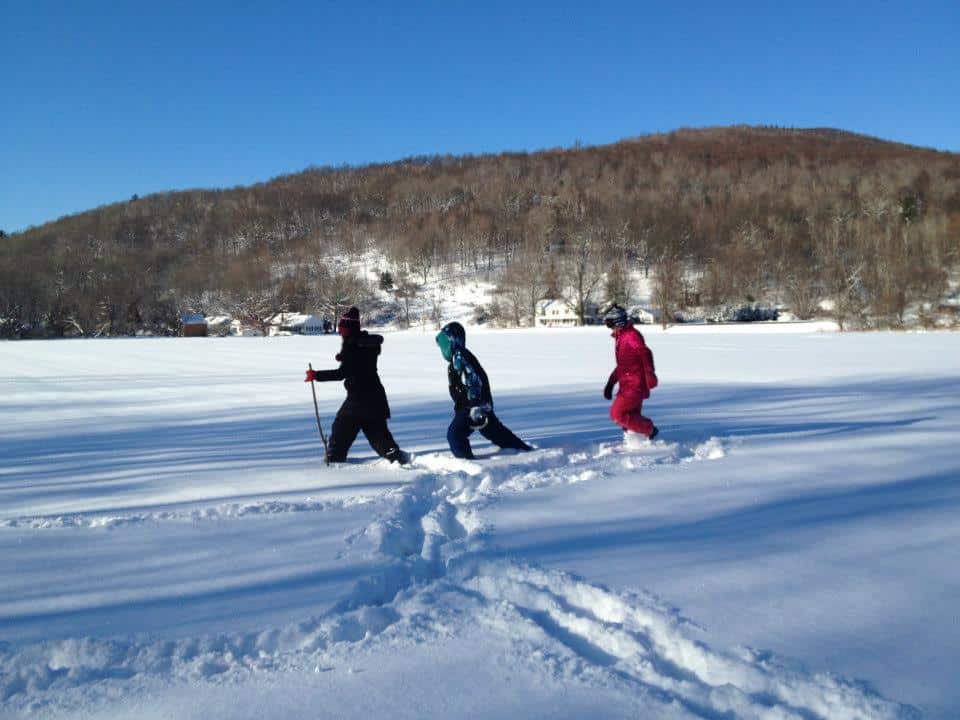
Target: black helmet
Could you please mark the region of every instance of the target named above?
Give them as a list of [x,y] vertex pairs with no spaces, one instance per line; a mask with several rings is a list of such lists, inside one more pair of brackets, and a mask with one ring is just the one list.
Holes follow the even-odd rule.
[[604,317],[604,322],[607,327],[612,329],[613,328],[624,327],[627,323],[628,318],[626,310],[615,303],[606,313]]
[[458,341],[461,346],[465,343],[465,328],[458,322],[454,321],[447,324],[442,328],[442,332],[449,338],[454,341]]

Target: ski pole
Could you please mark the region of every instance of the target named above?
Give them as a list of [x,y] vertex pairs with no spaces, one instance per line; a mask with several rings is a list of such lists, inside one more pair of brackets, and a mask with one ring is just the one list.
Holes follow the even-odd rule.
[[[329,465],[328,446],[326,438],[323,430],[319,412],[314,382],[311,382],[310,385],[312,393],[317,425],[324,448],[324,457],[325,465]],[[308,363],[308,368],[312,371],[312,363]]]

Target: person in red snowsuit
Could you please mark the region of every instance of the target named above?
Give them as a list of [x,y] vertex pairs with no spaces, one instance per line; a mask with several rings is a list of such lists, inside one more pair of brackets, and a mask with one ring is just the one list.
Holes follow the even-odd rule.
[[625,430],[641,434],[653,439],[659,431],[652,421],[641,414],[643,400],[650,396],[650,390],[658,386],[652,353],[645,343],[643,336],[636,330],[623,308],[615,305],[605,314],[605,324],[613,330],[612,336],[615,340],[615,352],[616,364],[602,393],[607,400],[613,399],[613,386],[619,383],[619,390],[610,408],[610,418]]

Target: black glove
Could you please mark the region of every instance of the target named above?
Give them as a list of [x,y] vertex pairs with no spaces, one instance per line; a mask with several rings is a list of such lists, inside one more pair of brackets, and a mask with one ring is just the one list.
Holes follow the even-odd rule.
[[475,406],[470,409],[469,414],[469,423],[471,428],[475,430],[485,427],[489,421],[488,410],[485,406]]
[[603,392],[603,396],[607,401],[612,399],[614,384],[608,382],[605,386]]

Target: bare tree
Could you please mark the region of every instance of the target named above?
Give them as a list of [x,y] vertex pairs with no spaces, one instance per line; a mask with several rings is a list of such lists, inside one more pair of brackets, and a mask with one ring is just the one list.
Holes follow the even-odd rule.
[[633,287],[630,276],[626,270],[626,264],[620,260],[615,260],[609,267],[606,272],[604,285],[605,299],[607,303],[615,303],[624,307],[628,306],[633,293]]
[[600,247],[597,230],[584,228],[573,235],[568,244],[567,252],[561,259],[565,296],[567,301],[577,314],[580,326],[585,324],[587,307],[603,277]]
[[436,260],[436,243],[434,238],[430,237],[418,243],[413,252],[410,264],[413,270],[418,273],[422,280],[423,285],[428,282],[430,272],[433,268]]
[[863,307],[862,289],[863,285],[864,258],[860,256],[853,242],[852,231],[852,216],[848,213],[840,213],[828,219],[825,224],[823,240],[818,247],[819,254],[818,262],[823,280],[825,292],[832,305],[831,312],[841,331],[854,319],[858,317]]
[[523,269],[517,263],[513,263],[507,269],[501,279],[496,291],[497,299],[496,306],[497,314],[501,315],[514,327],[521,327],[524,313],[527,308],[525,282],[523,276]]
[[429,316],[438,331],[443,325],[443,306],[445,301],[447,289],[444,284],[439,284],[431,290],[429,297]]
[[809,319],[816,313],[819,294],[819,285],[814,268],[807,265],[801,265],[788,273],[785,283],[786,298],[790,309],[794,316],[800,319]]
[[663,328],[667,328],[674,319],[681,303],[683,291],[683,278],[684,266],[683,257],[679,248],[667,248],[661,251],[654,268],[653,301],[659,312]]
[[229,306],[232,314],[245,324],[255,327],[265,336],[268,332],[270,320],[282,310],[276,294],[269,287],[259,290],[241,290],[234,293],[229,297]]
[[326,274],[320,281],[316,292],[317,309],[335,319],[340,317],[350,306],[365,306],[369,300],[371,293],[368,283],[352,272],[332,271]]
[[418,296],[419,288],[416,282],[409,277],[406,273],[401,271],[397,273],[397,280],[393,292],[394,297],[398,302],[403,313],[402,320],[404,327],[410,327],[411,321],[410,312],[413,301]]

